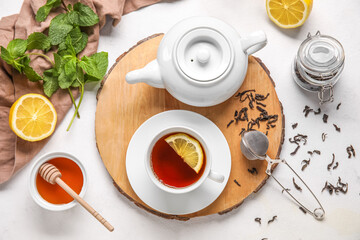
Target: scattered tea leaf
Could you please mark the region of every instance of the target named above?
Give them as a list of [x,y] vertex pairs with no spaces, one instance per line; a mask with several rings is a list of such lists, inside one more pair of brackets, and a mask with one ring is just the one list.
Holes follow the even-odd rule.
[[309,113],[313,111],[313,109],[306,105],[303,111],[305,113],[305,117],[307,117]]
[[315,153],[319,155],[321,155],[321,151],[319,150],[315,150],[311,151],[306,152],[311,155],[311,156]]
[[245,132],[245,128],[242,128],[241,132],[238,134],[241,135]]
[[248,169],[248,172],[252,174],[253,175],[257,175],[258,173],[257,169],[254,167],[252,169]]
[[353,155],[355,158],[355,150],[351,144],[350,146],[346,148],[346,150],[348,154],[348,158],[351,158]]
[[235,96],[237,98],[238,97],[241,103],[242,102],[246,100],[242,98],[246,93],[251,92],[255,92],[255,89],[250,89],[252,90],[246,90],[242,92],[237,93]]
[[339,110],[341,103],[339,103],[336,108],[336,110]]
[[266,104],[264,104],[258,101],[256,101],[256,104],[261,106],[266,107]]
[[296,154],[300,147],[300,145],[298,145],[293,152],[290,153],[291,156],[294,156]]
[[293,178],[293,183],[296,189],[301,192],[302,190],[302,188],[298,185],[296,183],[294,177]]
[[300,206],[299,208],[305,215],[307,212],[304,208]]
[[259,101],[263,101],[267,99],[270,94],[268,92],[266,96],[265,96],[261,94],[255,94],[255,100]]
[[335,124],[332,125],[334,126],[336,131],[341,132],[341,128],[339,127]]
[[298,123],[294,123],[293,125],[292,123],[292,129],[295,129],[298,125]]
[[325,185],[321,191],[322,192],[327,188],[328,182],[326,180]]
[[269,224],[273,222],[274,222],[277,217],[277,215],[275,215],[272,217],[273,218],[269,220],[268,223]]
[[313,150],[313,153],[315,153],[319,155],[321,155],[321,152],[318,150]]
[[261,226],[261,218],[258,217],[254,219],[256,223],[257,221]]
[[319,107],[317,111],[314,111],[314,114],[317,115],[321,113],[321,109]]
[[340,177],[338,177],[338,181],[335,186],[327,181],[326,182],[324,188],[322,190],[323,192],[326,188],[331,196],[334,191],[336,195],[337,194],[340,192],[344,194],[346,194],[348,190],[348,183],[343,183]]
[[333,152],[332,157],[332,159],[331,163],[327,165],[327,168],[329,172],[335,160],[335,155]]
[[241,187],[241,186],[235,178],[234,180],[234,182],[237,186]]
[[302,167],[301,170],[304,171],[304,170],[310,163],[310,157],[308,160],[304,160],[300,163],[304,165]]
[[298,145],[302,142],[303,142],[303,145],[306,145],[307,141],[307,135],[299,134],[298,134],[292,138],[289,138],[289,142],[292,143],[294,143]]
[[322,120],[323,118],[323,122],[326,123],[327,123],[328,119],[328,115],[326,114],[324,114]]
[[232,120],[227,124],[227,128],[235,121],[233,120]]
[[324,143],[327,136],[327,134],[326,133],[322,133],[322,140]]
[[332,169],[333,169],[333,170],[337,168],[339,164],[337,161]]

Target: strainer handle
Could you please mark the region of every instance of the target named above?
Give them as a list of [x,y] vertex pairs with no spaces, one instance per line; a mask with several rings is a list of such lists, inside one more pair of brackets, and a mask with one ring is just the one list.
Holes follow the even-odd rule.
[[[267,156],[266,155],[266,160],[268,163],[266,173],[274,179],[289,196],[297,203],[307,212],[312,215],[315,219],[320,220],[324,219],[325,211],[320,202],[312,191],[304,181],[288,163],[284,160],[276,160],[272,159]],[[276,163],[280,163],[281,162],[287,165],[291,170],[301,181],[310,192],[315,199],[319,205],[319,208],[317,208],[312,211],[311,211],[307,208],[301,203],[278,181],[271,173],[271,169],[272,165]]]

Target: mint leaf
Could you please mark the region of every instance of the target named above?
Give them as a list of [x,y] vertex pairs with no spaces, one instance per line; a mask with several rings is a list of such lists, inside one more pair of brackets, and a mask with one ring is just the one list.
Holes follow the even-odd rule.
[[72,40],[70,36],[68,35],[67,34],[65,42],[63,42],[62,49],[58,50],[58,54],[64,58],[69,58],[76,57],[76,53],[74,48],[72,44]]
[[58,83],[60,87],[60,88],[65,89],[69,88],[72,84],[74,82],[75,78],[73,78],[74,76],[75,75],[71,76],[66,75],[65,71],[63,69],[60,73],[59,77],[58,78]]
[[62,66],[62,60],[60,55],[56,53],[53,53],[54,57],[54,60],[55,66],[54,66],[57,71],[59,71],[61,66]]
[[77,66],[76,70],[77,70],[76,80],[73,82],[71,86],[74,87],[80,87],[82,83],[83,85],[84,83],[84,74],[82,69],[80,68],[82,67]]
[[18,72],[23,73],[23,70],[25,66],[23,65],[22,60],[23,59],[16,59],[16,61],[15,59],[11,65],[12,66],[18,71]]
[[74,3],[73,9],[74,10],[69,13],[69,20],[74,24],[81,26],[92,26],[98,23],[99,22],[99,18],[98,17],[91,8],[79,2],[75,4]]
[[10,54],[8,50],[2,46],[1,47],[1,58],[8,64],[13,66],[14,59]]
[[56,8],[57,7],[61,4],[61,0],[47,0],[46,4],[39,8],[39,9],[36,14],[36,21],[41,22],[45,21],[45,20],[50,12],[52,8]]
[[[86,46],[88,41],[88,36],[85,32],[81,32],[80,28],[79,27],[75,27],[74,29],[69,32],[68,36],[70,36],[72,45],[76,54],[77,54],[83,50]],[[67,47],[65,42],[63,42],[59,44],[59,51],[65,50],[66,48]]]
[[76,74],[76,59],[73,58],[71,59],[65,63],[64,68],[66,74],[70,76]]
[[30,58],[27,56],[28,57],[24,58],[23,63],[24,67],[23,72],[30,81],[35,82],[36,82],[42,79],[42,78],[39,74],[35,72],[31,66],[29,65],[30,61]]
[[86,56],[82,57],[82,58],[79,64],[82,69],[90,76],[95,78],[99,80],[103,78],[103,77],[106,73],[108,65],[108,53],[106,52],[101,52],[93,54],[89,57]]
[[72,85],[75,80],[77,76],[76,65],[76,58],[72,58],[66,59],[63,58],[64,63],[62,67],[59,72],[60,72],[60,74],[58,80],[60,88],[64,89],[68,88]]
[[7,47],[7,49],[11,56],[15,59],[22,56],[25,52],[27,47],[27,41],[22,39],[15,39],[11,41],[10,41]]
[[67,16],[70,23],[74,25],[79,25],[79,13],[76,11],[71,11],[67,13]]
[[39,74],[35,72],[31,66],[27,65],[25,65],[23,72],[30,81],[35,82],[36,82],[42,79],[42,78]]
[[24,66],[23,62],[25,57],[24,54],[26,50],[26,46],[24,51],[24,49],[25,43],[26,45],[26,40],[16,39],[13,40],[8,43],[8,49],[5,48],[1,46],[1,57],[5,62],[13,67],[18,71],[21,73],[23,72]]
[[45,92],[46,96],[51,97],[53,93],[57,91],[59,87],[58,80],[58,74],[57,70],[52,68],[45,71],[44,70],[43,82],[44,94]]
[[98,82],[100,79],[93,77],[87,74],[85,74],[84,79],[85,79],[85,83],[92,82]]
[[73,25],[69,22],[67,15],[63,13],[58,15],[54,18],[52,20],[50,24],[49,31],[49,37],[52,45],[57,45],[64,41],[68,33],[73,29]]
[[68,4],[67,7],[69,11],[72,11],[73,10],[73,6],[70,4]]
[[51,47],[51,45],[49,37],[48,38],[45,34],[38,32],[34,32],[28,36],[27,43],[27,49],[30,50],[35,49],[44,50],[46,53]]

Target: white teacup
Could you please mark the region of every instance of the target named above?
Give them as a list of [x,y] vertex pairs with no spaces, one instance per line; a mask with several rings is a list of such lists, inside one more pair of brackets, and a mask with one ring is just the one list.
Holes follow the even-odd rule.
[[[187,193],[196,189],[208,178],[216,182],[221,183],[224,181],[224,176],[211,170],[212,162],[212,157],[211,152],[208,148],[205,140],[199,133],[192,129],[187,127],[181,126],[173,127],[167,128],[163,130],[154,137],[150,143],[147,148],[147,153],[145,157],[145,162],[144,160],[146,170],[148,175],[154,184],[162,190],[170,193],[177,194]],[[190,185],[185,187],[174,187],[166,185],[160,181],[154,172],[152,167],[151,154],[154,146],[159,139],[164,136],[168,134],[175,133],[179,133],[177,132],[182,132],[188,134],[192,136],[198,140],[202,146],[205,152],[206,158],[205,168],[203,173],[201,177],[197,181]]]

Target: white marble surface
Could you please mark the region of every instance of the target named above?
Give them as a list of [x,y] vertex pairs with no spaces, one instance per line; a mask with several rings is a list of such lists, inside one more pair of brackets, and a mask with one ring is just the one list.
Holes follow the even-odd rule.
[[[349,1],[321,0],[314,1],[313,13],[303,27],[293,30],[281,30],[267,18],[264,0],[253,1],[237,0],[181,0],[175,2],[167,1],[140,10],[123,17],[119,25],[114,28],[109,24],[102,30],[99,51],[109,51],[109,64],[114,64],[115,58],[128,49],[138,41],[154,33],[165,32],[178,21],[188,16],[204,15],[217,17],[231,24],[242,34],[261,29],[267,33],[268,45],[257,54],[268,67],[275,82],[278,95],[283,104],[286,118],[286,136],[281,157],[286,158],[296,170],[300,171],[302,159],[308,158],[307,150],[320,149],[322,155],[313,157],[309,166],[302,174],[321,201],[326,211],[326,218],[320,222],[313,219],[309,214],[305,215],[282,193],[274,181],[270,180],[258,193],[254,194],[237,209],[228,214],[203,217],[184,222],[163,219],[148,213],[132,204],[115,189],[95,146],[94,124],[97,87],[87,88],[81,110],[82,118],[74,123],[70,132],[65,130],[73,112],[68,114],[47,145],[38,156],[50,151],[67,151],[81,158],[87,170],[89,178],[89,186],[85,198],[115,226],[115,232],[109,233],[79,206],[65,212],[50,212],[39,207],[30,197],[27,185],[31,163],[23,169],[9,182],[0,186],[0,239],[8,240],[13,239],[263,239],[360,239],[360,157],[348,159],[345,148],[352,144],[360,155],[360,142],[358,137],[360,126],[357,121],[360,117],[359,105],[360,77],[359,71],[360,57],[360,1],[356,0]],[[318,104],[315,95],[303,92],[292,80],[290,72],[291,62],[298,47],[309,31],[314,34],[318,30],[336,38],[343,44],[346,54],[345,70],[335,89],[335,102],[327,105],[321,108],[330,115],[328,124],[323,123],[320,115],[304,118],[302,111],[305,105],[316,108]],[[348,194],[330,195],[326,192],[320,193],[326,179],[335,184],[338,176],[350,184]],[[309,134],[309,143],[300,149],[297,155],[292,158],[289,153],[295,148],[287,139],[298,133]],[[0,0],[0,17],[19,12],[22,1],[18,0],[6,1]],[[290,181],[289,173],[284,166],[277,168],[274,174],[281,179]],[[331,160],[331,153],[335,153],[339,168],[330,172],[325,168]],[[321,132],[328,132],[328,137],[325,143],[321,142]],[[341,128],[341,134],[335,131],[331,123],[337,123]],[[278,215],[277,220],[268,226],[267,221],[274,215]],[[263,222],[261,226],[254,221],[254,217],[261,217]],[[293,130],[290,125],[295,122],[299,122],[297,129]],[[342,103],[340,110],[336,111],[336,104]],[[301,197],[307,196],[304,192]]]

